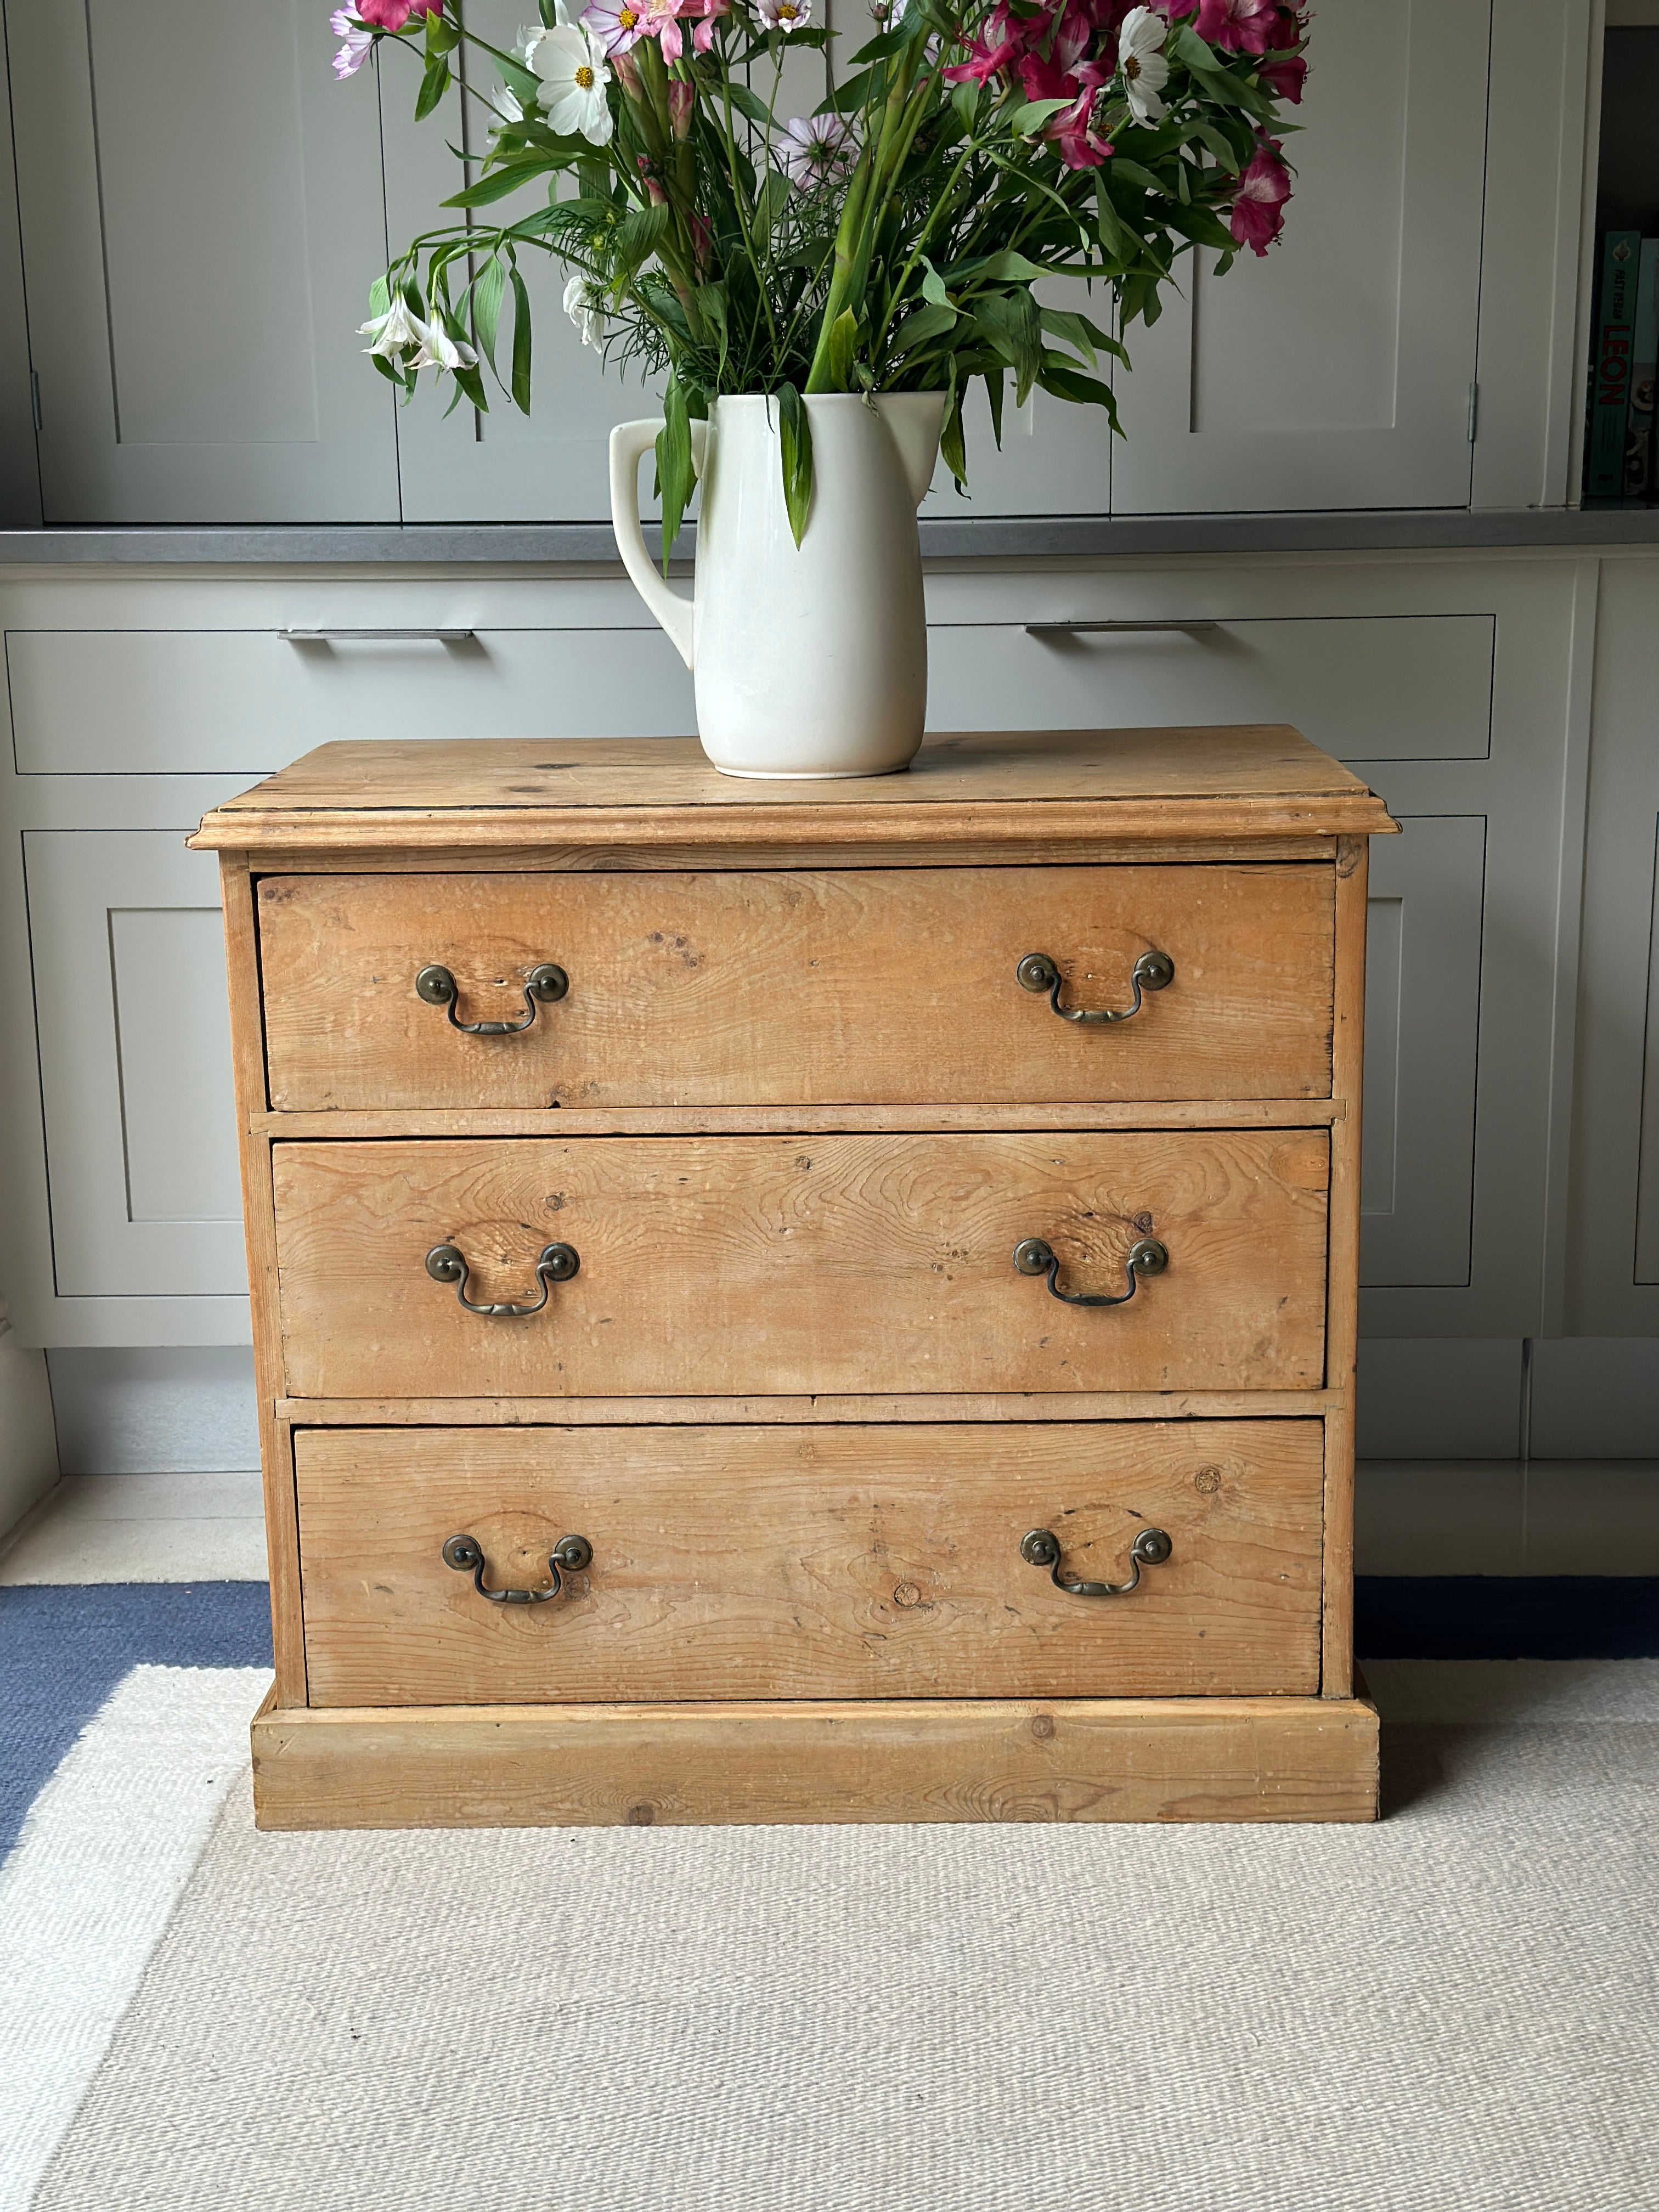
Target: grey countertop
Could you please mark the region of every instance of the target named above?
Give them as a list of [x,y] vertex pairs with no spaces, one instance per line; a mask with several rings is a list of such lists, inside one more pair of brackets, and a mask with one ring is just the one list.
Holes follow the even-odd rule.
[[[1659,546],[1659,508],[1381,511],[1135,518],[924,518],[921,524],[922,550],[928,561],[1073,560],[1201,554]],[[540,567],[617,562],[608,523],[551,524],[89,526],[0,530],[0,565],[404,565],[527,564]]]

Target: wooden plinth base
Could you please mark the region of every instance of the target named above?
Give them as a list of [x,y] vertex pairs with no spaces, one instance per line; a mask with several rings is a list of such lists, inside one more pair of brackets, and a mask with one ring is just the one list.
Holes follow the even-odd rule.
[[1376,1709],[1365,1700],[1263,1698],[592,1705],[319,1710],[262,1707],[252,1728],[256,1820],[265,1830],[543,1826],[987,1821],[1369,1821],[1377,1814]]

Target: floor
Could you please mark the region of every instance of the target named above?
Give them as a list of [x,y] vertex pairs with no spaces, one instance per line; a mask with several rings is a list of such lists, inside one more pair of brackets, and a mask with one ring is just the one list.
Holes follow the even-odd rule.
[[[1369,1576],[1659,1575],[1659,1462],[1361,1462],[1357,1489],[1356,1566]],[[267,1573],[258,1475],[237,1472],[66,1477],[0,1546],[0,1585],[264,1580]]]

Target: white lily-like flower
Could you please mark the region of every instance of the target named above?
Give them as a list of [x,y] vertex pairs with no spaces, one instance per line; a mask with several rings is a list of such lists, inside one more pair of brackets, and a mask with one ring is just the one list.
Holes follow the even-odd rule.
[[580,332],[582,343],[601,351],[607,331],[609,319],[592,287],[592,281],[580,273],[571,276],[563,292],[563,308]]
[[526,45],[526,62],[542,82],[541,101],[551,129],[562,137],[581,135],[598,146],[607,143],[612,134],[613,122],[605,91],[610,78],[603,43],[583,26],[562,23],[533,34]]
[[1125,95],[1136,121],[1155,124],[1166,112],[1160,94],[1169,77],[1170,65],[1163,50],[1169,27],[1164,19],[1145,5],[1134,7],[1125,19],[1119,31],[1120,70]]
[[492,104],[498,115],[509,123],[518,123],[525,119],[522,106],[516,94],[508,88],[502,86],[496,88]]
[[364,352],[382,356],[401,368],[404,353],[422,344],[427,327],[416,317],[401,295],[393,299],[387,311],[358,327],[358,334],[370,337],[372,342]]
[[469,343],[452,337],[435,319],[428,323],[411,315],[410,319],[421,337],[420,350],[407,365],[415,370],[428,367],[447,372],[477,366],[477,355]]

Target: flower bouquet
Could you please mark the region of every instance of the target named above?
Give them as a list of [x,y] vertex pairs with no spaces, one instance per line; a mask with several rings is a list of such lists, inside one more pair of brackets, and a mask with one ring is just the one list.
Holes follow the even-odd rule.
[[[565,308],[607,361],[663,381],[662,418],[653,434],[665,569],[724,398],[762,400],[784,524],[798,551],[813,515],[831,396],[898,421],[902,395],[932,395],[939,449],[960,489],[968,474],[963,403],[978,379],[999,440],[1007,392],[1023,404],[1036,389],[1117,419],[1108,368],[1137,318],[1152,323],[1182,251],[1205,246],[1224,271],[1243,247],[1261,255],[1279,235],[1290,190],[1279,111],[1302,97],[1305,14],[1281,0],[871,0],[872,33],[840,67],[812,0],[595,0],[576,16],[563,0],[540,0],[541,21],[504,52],[470,31],[461,0],[360,0],[334,14],[343,78],[380,44],[411,48],[422,64],[416,114],[432,113],[455,78],[484,116],[488,148],[470,181],[447,202],[457,220],[413,240],[374,288],[366,334],[377,368],[411,392],[427,367],[452,380],[455,399],[489,408],[488,380],[528,410],[532,338],[523,256],[549,252],[568,270]],[[827,94],[811,116],[780,112],[784,58],[803,46],[824,52]],[[1104,300],[1096,314],[1049,303],[1060,278]],[[520,193],[531,204],[504,222],[494,211]]]

